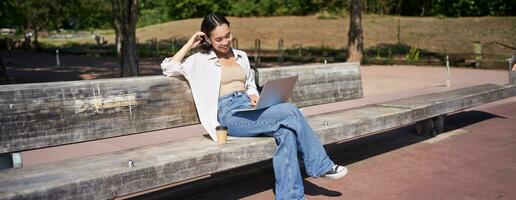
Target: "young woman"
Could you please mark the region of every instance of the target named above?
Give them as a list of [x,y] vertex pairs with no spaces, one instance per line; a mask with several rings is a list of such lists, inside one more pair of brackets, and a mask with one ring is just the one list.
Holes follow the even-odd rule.
[[[275,189],[276,199],[304,199],[304,189],[298,159],[298,154],[302,158],[308,175],[315,177],[324,177],[332,179],[343,177],[347,172],[346,167],[334,164],[329,158],[316,135],[296,106],[290,103],[282,103],[260,110],[245,112],[233,112],[234,109],[245,108],[256,105],[259,99],[259,94],[256,87],[248,58],[245,52],[231,48],[232,36],[229,22],[224,16],[217,14],[210,14],[204,17],[201,26],[201,31],[194,34],[184,46],[172,58],[165,58],[161,65],[164,75],[171,76],[184,76],[189,82],[197,110],[201,123],[215,141],[215,128],[220,125],[228,127],[229,136],[248,137],[262,135],[274,137],[277,144],[277,148],[273,157],[273,166],[276,179],[276,185]],[[201,52],[192,55],[183,61],[186,54],[197,47],[201,47]]]

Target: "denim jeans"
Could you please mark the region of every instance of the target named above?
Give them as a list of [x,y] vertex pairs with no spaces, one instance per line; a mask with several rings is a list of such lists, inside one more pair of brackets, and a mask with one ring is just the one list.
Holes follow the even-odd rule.
[[273,165],[276,183],[275,188],[276,199],[304,199],[303,179],[300,170],[298,159],[298,154],[302,159],[308,176],[317,177],[324,175],[331,167],[333,163],[329,158],[321,144],[319,139],[307,122],[303,115],[296,106],[290,103],[283,103],[272,106],[268,108],[253,111],[237,112],[231,111],[238,108],[246,108],[250,107],[250,98],[243,92],[234,92],[220,98],[218,106],[218,119],[221,125],[228,127],[228,133],[230,136],[247,137],[262,135],[274,137],[276,141],[277,147],[273,157]]

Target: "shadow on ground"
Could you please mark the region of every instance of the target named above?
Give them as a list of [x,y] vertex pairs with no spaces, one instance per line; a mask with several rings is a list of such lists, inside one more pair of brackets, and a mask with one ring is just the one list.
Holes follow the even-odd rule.
[[[274,188],[274,178],[271,159],[262,162],[226,171],[225,172],[212,174],[210,177],[166,189],[150,193],[133,198],[136,199],[240,199]],[[421,136],[414,134],[415,130],[415,125],[411,125],[371,135],[358,139],[324,146],[330,156],[337,164],[348,165],[357,162],[420,142],[432,138],[429,136]],[[458,129],[487,120],[494,118],[506,118],[481,111],[466,111],[457,113],[447,116],[446,121],[446,132]],[[306,179],[307,175],[303,174],[304,178],[305,194],[313,196],[324,196],[331,197],[342,196],[341,192],[330,190],[326,188],[317,186]]]
[[[120,72],[119,65],[115,57],[99,57],[91,56],[69,55],[64,54],[59,56],[59,67],[57,63],[56,55],[51,53],[39,52],[9,51],[0,51],[0,55],[5,65],[9,81],[5,84],[30,83],[35,83],[61,81],[86,80],[108,78],[116,78],[120,77]],[[156,75],[161,75],[160,59],[154,58],[142,59],[139,62],[140,69],[139,76]]]

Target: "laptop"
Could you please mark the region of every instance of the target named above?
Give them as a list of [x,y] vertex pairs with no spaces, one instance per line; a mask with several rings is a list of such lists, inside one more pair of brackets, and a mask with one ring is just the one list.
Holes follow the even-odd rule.
[[298,76],[292,76],[290,77],[267,81],[263,88],[257,105],[254,107],[242,109],[235,109],[234,112],[252,111],[267,108],[274,105],[281,103],[287,102],[292,94],[293,90],[295,84],[298,79]]

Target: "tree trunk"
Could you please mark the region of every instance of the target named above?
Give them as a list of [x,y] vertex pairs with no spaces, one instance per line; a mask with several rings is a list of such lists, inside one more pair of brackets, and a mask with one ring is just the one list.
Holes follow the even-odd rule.
[[122,18],[121,5],[122,1],[116,0],[112,0],[112,10],[113,22],[113,26],[115,30],[115,41],[116,53],[118,64],[118,66],[120,70],[120,76],[123,76],[123,70],[121,60],[121,45],[122,35],[121,24]]
[[37,25],[34,30],[34,39],[33,46],[35,50],[38,50],[39,46],[38,37],[39,32],[39,28]]
[[[0,77],[2,77],[6,82],[9,81],[8,74],[7,76],[7,71],[4,64],[2,59],[0,55]],[[1,81],[0,83],[2,83]]]
[[350,24],[348,35],[348,45],[347,47],[348,55],[347,62],[361,62],[363,57],[363,32],[361,22],[361,0],[351,0]]
[[116,39],[117,56],[120,62],[120,70],[121,76],[127,77],[128,76],[138,76],[138,56],[136,40],[136,26],[138,15],[138,0],[113,0],[112,6],[113,18],[113,25],[115,29],[116,35]]

